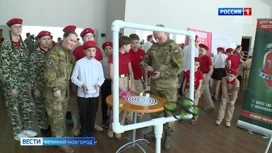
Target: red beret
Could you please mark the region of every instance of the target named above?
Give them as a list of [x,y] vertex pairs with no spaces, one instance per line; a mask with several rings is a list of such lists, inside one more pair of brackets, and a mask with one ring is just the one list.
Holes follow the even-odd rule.
[[229,69],[228,70],[227,68],[226,73],[236,75],[238,74],[236,70],[232,68]]
[[148,34],[147,39],[153,38],[153,35],[149,35]]
[[12,18],[14,19],[10,19],[6,24],[9,26],[11,26],[15,24],[22,24],[23,20],[19,18]]
[[[41,31],[36,37],[39,39],[44,36],[50,36],[51,37],[51,33],[48,31]],[[51,39],[52,39],[53,38],[51,38]]]
[[94,34],[94,33],[93,29],[89,28],[85,28],[81,33],[80,36],[83,37],[84,37],[85,34],[90,33]]
[[195,58],[195,62],[200,62],[200,58],[196,57]]
[[224,52],[226,50],[222,47],[218,47],[217,50],[220,50]]
[[112,42],[108,41],[107,41],[103,43],[102,47],[105,51],[105,47],[109,46],[112,47],[113,47],[113,46]]
[[76,30],[76,26],[74,25],[69,25],[65,27],[64,26],[63,32],[71,31],[75,31]]
[[233,48],[227,48],[226,51],[228,53],[233,51]]
[[3,42],[4,40],[4,38],[2,36],[0,39],[0,42]]
[[96,47],[96,42],[94,41],[88,41],[83,44],[83,48],[86,49],[94,47]]
[[208,46],[207,46],[204,44],[199,44],[199,47],[206,49],[204,50],[209,50]]

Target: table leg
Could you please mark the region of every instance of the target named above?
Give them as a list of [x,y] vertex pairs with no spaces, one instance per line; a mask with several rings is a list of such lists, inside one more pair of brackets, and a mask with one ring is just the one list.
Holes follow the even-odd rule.
[[155,132],[154,130],[156,141],[156,153],[161,153],[161,140],[163,132],[163,124],[159,124],[155,126]]
[[[137,147],[141,152],[146,153],[145,151],[140,144],[146,143],[149,144],[149,142],[145,139],[136,139],[136,129],[133,129],[132,132],[131,138],[131,142],[129,142],[120,147],[116,152],[116,153],[120,153],[132,147]],[[133,112],[133,123],[136,124],[137,122],[137,113]]]
[[[133,129],[132,134],[132,147],[135,147],[136,131],[136,129]],[[136,124],[137,122],[137,113],[133,112],[133,123]]]

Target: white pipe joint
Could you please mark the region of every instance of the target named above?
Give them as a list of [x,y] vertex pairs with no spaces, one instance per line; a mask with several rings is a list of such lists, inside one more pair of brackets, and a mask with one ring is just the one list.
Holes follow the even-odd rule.
[[124,28],[124,21],[120,20],[116,20],[114,21],[113,21],[112,25],[112,29],[111,27],[112,31],[118,31],[119,32],[121,28]]

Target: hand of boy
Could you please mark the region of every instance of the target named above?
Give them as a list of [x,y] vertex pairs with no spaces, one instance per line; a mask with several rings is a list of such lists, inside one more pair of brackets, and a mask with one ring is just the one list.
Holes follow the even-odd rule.
[[84,91],[85,95],[88,91],[88,87],[84,84],[83,83],[82,87]]
[[195,93],[195,97],[200,97],[200,91],[198,89]]
[[95,84],[95,88],[98,93],[99,91],[99,85],[97,84]]
[[133,92],[137,93],[137,92],[134,86],[133,85],[130,89],[131,94]]
[[153,68],[151,66],[147,66],[145,69],[146,73],[154,71],[153,70]]

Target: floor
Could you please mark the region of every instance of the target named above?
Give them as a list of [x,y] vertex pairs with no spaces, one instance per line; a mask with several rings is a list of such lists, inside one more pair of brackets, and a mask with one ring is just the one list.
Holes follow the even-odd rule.
[[[236,104],[236,108],[231,128],[224,127],[224,123],[220,126],[215,125],[215,122],[217,114],[217,109],[213,112],[202,115],[199,120],[198,124],[194,125],[190,125],[188,122],[178,123],[175,124],[176,131],[172,138],[172,147],[169,151],[162,150],[161,153],[264,153],[268,140],[267,138],[263,138],[261,135],[249,133],[247,130],[237,128],[236,125],[239,115],[239,110],[243,101],[242,95],[240,95]],[[20,146],[19,142],[14,140],[13,137],[10,123],[3,98],[0,98],[0,139],[0,153],[55,153],[62,152],[55,147],[30,147]],[[97,142],[95,146],[89,147],[72,147],[75,149],[75,153],[114,153],[122,144],[126,143],[125,139],[109,139],[106,134],[106,130],[103,132],[97,132],[95,135]],[[149,140],[150,144],[143,146],[147,153],[155,153],[155,140]],[[144,128],[137,131],[137,137],[143,137],[143,134],[150,131],[150,128]],[[139,150],[133,148],[125,151],[124,153],[140,153]],[[71,135],[72,127],[67,127],[67,135]],[[123,136],[130,136],[131,132],[124,132]],[[35,123],[34,130],[40,131]],[[204,105],[204,102],[201,98],[200,105]],[[144,118],[148,119],[150,115],[146,114]],[[215,100],[215,105],[218,106],[219,102]],[[269,152],[272,153],[272,147]]]

